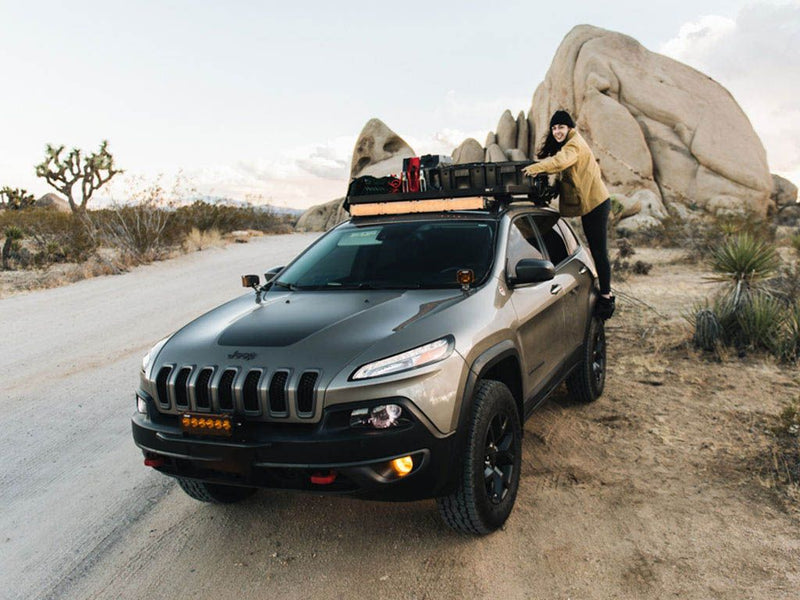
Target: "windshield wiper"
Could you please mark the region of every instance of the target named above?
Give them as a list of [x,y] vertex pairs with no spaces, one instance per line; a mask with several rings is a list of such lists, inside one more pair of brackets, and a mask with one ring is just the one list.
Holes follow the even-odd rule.
[[272,281],[272,286],[278,286],[291,291],[296,291],[299,289],[295,284],[282,282],[280,281],[274,281],[273,283]]

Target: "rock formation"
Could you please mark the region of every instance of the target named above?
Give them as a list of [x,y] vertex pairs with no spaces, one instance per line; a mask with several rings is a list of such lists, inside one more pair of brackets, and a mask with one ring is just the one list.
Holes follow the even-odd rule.
[[454,150],[452,156],[454,164],[461,164],[475,162],[480,162],[484,160],[484,149],[476,139],[468,138],[458,147]]
[[658,195],[667,206],[677,203],[714,212],[749,210],[766,215],[772,186],[764,149],[747,118],[728,91],[707,76],[681,63],[647,50],[631,37],[581,24],[570,31],[559,47],[544,80],[534,94],[531,112],[536,132],[546,132],[551,114],[558,109],[568,110],[576,121],[578,129],[591,145],[611,190],[622,193],[649,190]]
[[[362,130],[355,145],[351,163],[350,179],[366,175],[381,177],[394,173],[399,174],[402,170],[402,162],[404,158],[415,156],[414,150],[399,136],[376,117],[368,121]],[[344,198],[339,198],[329,202],[311,207],[301,215],[295,227],[296,231],[325,231],[350,217],[343,207]]]
[[357,140],[352,158],[350,175],[351,179],[358,176],[369,175],[380,177],[393,173],[398,174],[402,171],[402,159],[415,156],[414,150],[399,136],[385,125],[381,120],[374,118],[368,121],[362,130]]
[[[701,215],[752,212],[758,215],[800,213],[800,206],[791,205],[797,197],[797,189],[792,183],[769,173],[764,148],[743,111],[726,89],[705,75],[677,61],[649,51],[629,36],[582,24],[572,29],[560,44],[543,82],[536,88],[530,110],[515,117],[509,109],[502,113],[495,132],[488,133],[484,146],[471,137],[453,150],[454,164],[532,160],[549,128],[549,118],[556,109],[568,110],[597,157],[611,194],[618,196],[623,209],[617,216],[620,231],[639,229],[657,224],[670,212],[685,219]],[[377,176],[401,172],[402,159],[415,153],[401,138],[378,119],[371,119],[361,132],[352,158],[351,177],[370,174]],[[315,217],[303,215],[297,227],[313,221],[315,227],[326,228],[346,217],[339,200],[309,210]]]
[[71,211],[69,204],[66,200],[54,193],[47,193],[35,201],[35,207],[46,208],[58,212],[70,213]]
[[339,198],[329,202],[311,207],[302,214],[295,225],[295,229],[300,232],[321,231],[325,231],[348,218],[348,214],[343,207],[344,198]]

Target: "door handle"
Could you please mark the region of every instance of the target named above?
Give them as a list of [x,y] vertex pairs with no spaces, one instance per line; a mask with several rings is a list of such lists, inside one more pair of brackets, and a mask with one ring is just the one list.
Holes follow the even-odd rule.
[[553,284],[550,289],[550,293],[553,295],[556,295],[561,292],[563,288],[560,284]]

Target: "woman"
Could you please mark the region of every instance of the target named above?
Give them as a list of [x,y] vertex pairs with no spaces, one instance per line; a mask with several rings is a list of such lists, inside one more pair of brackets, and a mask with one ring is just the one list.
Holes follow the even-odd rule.
[[565,217],[580,216],[589,247],[597,269],[600,291],[596,306],[596,315],[603,319],[610,318],[614,311],[616,301],[610,290],[610,265],[607,246],[607,228],[611,203],[608,192],[601,178],[600,168],[589,146],[575,128],[575,123],[567,111],[557,110],[550,120],[550,131],[538,155],[541,160],[525,168],[523,172],[530,177],[540,173],[562,173],[559,197],[559,211]]

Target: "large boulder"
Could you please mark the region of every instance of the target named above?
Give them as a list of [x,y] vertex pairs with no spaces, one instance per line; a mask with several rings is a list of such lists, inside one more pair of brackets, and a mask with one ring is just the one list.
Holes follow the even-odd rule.
[[326,231],[349,217],[343,206],[344,198],[339,198],[329,202],[311,207],[300,216],[295,226],[296,231],[302,232],[317,231]]
[[36,200],[34,204],[36,207],[45,208],[57,212],[70,213],[71,209],[67,201],[54,193],[47,193]]
[[628,194],[641,189],[650,190],[667,204],[680,203],[712,211],[745,209],[764,216],[768,209],[772,183],[763,146],[746,116],[728,91],[709,77],[677,61],[649,51],[631,37],[588,25],[581,25],[572,29],[561,43],[545,78],[534,94],[531,111],[535,131],[546,134],[550,117],[556,109],[568,110],[592,148],[611,191]]
[[[360,133],[355,145],[351,162],[350,179],[367,175],[378,177],[401,173],[403,159],[415,156],[413,149],[400,137],[379,119],[373,118],[368,121]],[[343,207],[344,197],[311,207],[301,215],[295,227],[296,231],[325,231],[348,218],[348,214]]]
[[529,149],[530,137],[528,122],[525,115],[521,110],[516,119],[517,136],[516,143],[516,148],[527,158],[530,154]]
[[790,181],[776,174],[772,174],[773,186],[773,190],[771,198],[778,208],[797,203],[798,197],[798,188]]
[[501,116],[497,128],[497,143],[503,151],[516,147],[517,141],[517,123],[509,109],[505,110]]
[[484,149],[476,139],[472,138],[468,138],[453,151],[453,164],[462,164],[476,162],[480,162],[484,160]]
[[488,163],[497,162],[506,162],[508,159],[506,155],[500,145],[496,144],[493,144],[486,148],[485,157],[481,159]]
[[351,178],[366,175],[381,177],[393,173],[398,174],[402,172],[402,159],[415,156],[413,149],[399,136],[394,132],[379,119],[373,118],[368,121],[362,130],[355,145],[351,163]]

